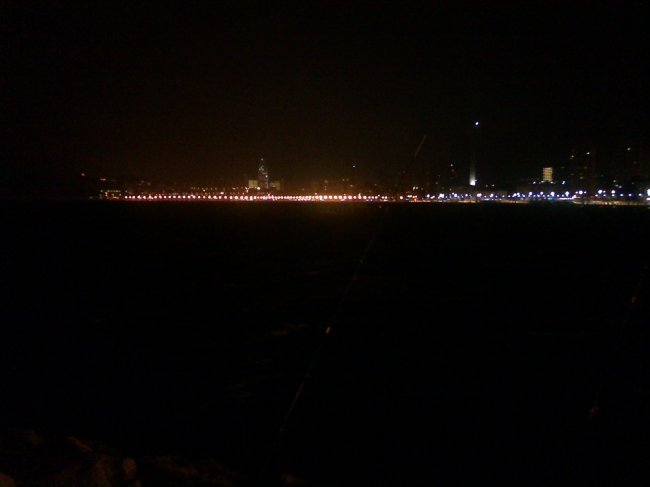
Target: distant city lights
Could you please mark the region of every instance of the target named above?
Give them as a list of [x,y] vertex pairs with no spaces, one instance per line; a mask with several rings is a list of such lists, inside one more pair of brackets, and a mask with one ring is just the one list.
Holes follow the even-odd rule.
[[[418,195],[414,194],[384,195],[343,194],[331,195],[316,194],[310,195],[274,195],[270,194],[258,195],[214,193],[195,193],[175,194],[158,193],[120,196],[114,193],[110,193],[110,200],[120,199],[130,201],[203,201],[208,202],[227,201],[250,202],[318,202],[329,203],[342,202],[363,203],[384,202],[425,203],[429,202],[458,203],[472,203],[490,201],[509,203],[525,203],[542,200],[555,201],[566,201],[581,204],[615,205],[624,204],[638,204],[639,200],[632,201],[638,194],[617,192],[616,190],[601,190],[594,191],[593,196],[589,196],[587,191],[582,190],[558,192],[552,191],[548,192],[542,191],[536,192],[530,191],[526,193],[501,191],[479,192],[459,191],[440,192],[436,194]],[[650,201],[650,188],[643,193],[638,193],[639,198],[647,195]],[[648,204],[644,198],[642,204]]]

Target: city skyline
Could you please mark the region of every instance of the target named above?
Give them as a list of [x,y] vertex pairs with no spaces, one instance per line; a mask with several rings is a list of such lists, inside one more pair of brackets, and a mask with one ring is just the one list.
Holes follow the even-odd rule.
[[472,1],[447,6],[422,3],[372,5],[334,2],[227,2],[169,6],[80,4],[37,6],[25,4],[6,6],[3,104],[4,188],[35,177],[55,179],[64,174],[122,175],[150,180],[233,180],[253,171],[249,166],[264,156],[276,172],[297,185],[319,180],[350,177],[353,165],[358,179],[388,183],[403,169],[423,135],[428,136],[413,172],[432,172],[452,165],[465,175],[473,156],[472,127],[480,120],[481,138],[476,171],[477,182],[510,183],[537,173],[540,167],[561,167],[572,150],[597,150],[598,165],[615,169],[627,162],[620,149],[630,146],[647,159],[649,99],[644,88],[650,52],[639,8],[630,4],[592,6],[539,3],[494,6]]

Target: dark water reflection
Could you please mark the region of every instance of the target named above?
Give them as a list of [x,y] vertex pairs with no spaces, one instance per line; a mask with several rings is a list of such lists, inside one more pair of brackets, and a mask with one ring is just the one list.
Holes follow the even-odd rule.
[[[7,204],[3,208],[4,281],[2,315],[2,416],[4,425],[26,425],[40,431],[101,438],[131,455],[176,453],[188,456],[214,456],[252,475],[260,469],[301,377],[383,210],[373,205],[319,204],[102,204],[90,203]],[[571,476],[578,448],[580,463],[603,454],[584,448],[585,415],[597,392],[648,249],[648,210],[641,208],[596,208],[413,204],[392,206],[271,463],[271,472],[286,471],[320,482],[346,483],[435,481],[453,483],[555,481]],[[628,379],[635,363],[616,366],[617,385]],[[627,464],[613,460],[607,468],[625,470]],[[628,398],[631,387],[617,390],[616,396]]]

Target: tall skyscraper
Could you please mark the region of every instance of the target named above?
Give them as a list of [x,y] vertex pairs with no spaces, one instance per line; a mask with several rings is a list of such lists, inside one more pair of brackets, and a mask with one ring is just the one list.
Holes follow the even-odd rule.
[[269,191],[269,176],[267,167],[264,159],[262,157],[258,170],[258,177],[257,181],[258,183],[258,187],[263,191]]

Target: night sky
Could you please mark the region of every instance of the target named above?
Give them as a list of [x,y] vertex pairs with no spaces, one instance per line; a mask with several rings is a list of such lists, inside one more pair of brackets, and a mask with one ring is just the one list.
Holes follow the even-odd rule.
[[60,176],[82,172],[94,175],[180,181],[254,178],[259,158],[267,159],[273,180],[281,177],[302,185],[310,180],[350,176],[350,166],[357,164],[357,176],[366,179],[391,179],[410,158],[425,133],[429,137],[418,162],[421,168],[449,164],[468,165],[471,124],[478,119],[482,125],[479,181],[505,181],[536,174],[542,166],[560,164],[575,144],[597,144],[605,155],[628,143],[648,143],[650,37],[643,3],[497,2],[256,2],[7,2],[1,7],[0,101],[5,182],[38,175]]

